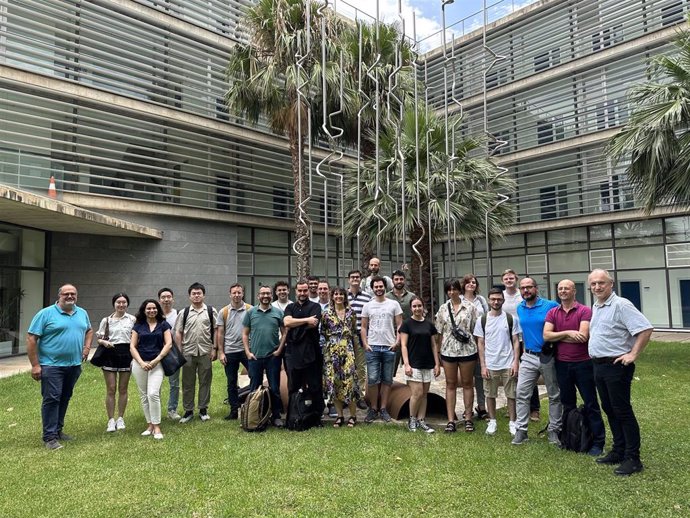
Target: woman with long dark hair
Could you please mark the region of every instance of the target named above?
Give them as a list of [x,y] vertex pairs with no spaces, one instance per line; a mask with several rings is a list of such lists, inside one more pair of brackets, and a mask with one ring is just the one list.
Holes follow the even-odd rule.
[[[129,346],[133,327],[135,323],[135,317],[127,312],[130,300],[126,293],[116,293],[112,298],[113,313],[101,320],[97,335],[97,340],[99,348],[92,359],[93,364],[102,369],[106,386],[106,393],[105,404],[108,420],[106,431],[111,432],[125,429],[124,415],[128,401],[128,386],[130,378],[132,359]],[[118,416],[115,420],[115,396],[117,392]]]
[[347,427],[354,427],[357,421],[356,416],[356,404],[362,397],[360,385],[360,381],[357,376],[354,351],[355,341],[359,339],[356,326],[356,317],[354,311],[349,306],[347,292],[343,288],[337,287],[332,290],[330,305],[322,315],[321,322],[321,332],[325,339],[323,350],[324,364],[324,389],[329,404],[334,404],[337,413],[337,417],[333,427],[340,428],[344,423],[344,406],[348,406],[350,416],[347,422]]
[[161,361],[168,353],[172,346],[171,326],[166,322],[161,306],[156,299],[147,299],[142,303],[136,316],[136,323],[133,329],[130,347],[132,358],[132,372],[135,378],[139,391],[144,415],[148,425],[142,436],[148,436],[153,435],[153,439],[164,439],[160,427],[161,418],[160,389],[164,377],[164,373]]

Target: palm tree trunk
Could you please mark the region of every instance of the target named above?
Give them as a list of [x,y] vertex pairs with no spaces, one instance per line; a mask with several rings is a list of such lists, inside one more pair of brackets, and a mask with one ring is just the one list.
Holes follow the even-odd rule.
[[300,210],[300,204],[307,199],[308,194],[307,183],[304,171],[304,167],[300,160],[304,139],[303,134],[300,142],[299,134],[295,131],[289,133],[289,142],[292,164],[294,191],[294,217],[295,239],[294,250],[296,253],[296,269],[295,273],[298,280],[304,279],[309,275],[311,270],[310,257],[311,250],[310,221],[306,209],[303,214]]

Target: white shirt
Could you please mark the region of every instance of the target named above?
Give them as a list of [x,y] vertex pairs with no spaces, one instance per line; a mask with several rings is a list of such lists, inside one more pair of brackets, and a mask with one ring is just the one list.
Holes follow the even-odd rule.
[[[514,361],[514,355],[511,337],[509,337],[509,327],[506,313],[502,311],[499,316],[492,316],[491,313],[487,313],[486,330],[486,337],[482,325],[482,319],[478,317],[473,334],[476,336],[485,338],[484,356],[485,355],[486,368],[490,370],[498,370],[509,369]],[[521,331],[519,320],[516,316],[513,316],[513,321],[512,336],[519,335]]]

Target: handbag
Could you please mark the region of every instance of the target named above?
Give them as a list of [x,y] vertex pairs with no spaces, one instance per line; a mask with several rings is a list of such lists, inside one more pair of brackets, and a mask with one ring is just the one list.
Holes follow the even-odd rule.
[[[105,360],[104,356],[106,353],[106,347],[99,344],[95,352],[90,361],[93,366],[99,367],[103,367],[105,364]],[[109,339],[109,316],[106,319],[106,324],[104,334],[101,339],[108,341]]]
[[176,373],[187,361],[182,353],[178,347],[174,344],[173,344],[167,355],[161,359],[161,364],[163,368],[164,372],[166,376],[170,376]]

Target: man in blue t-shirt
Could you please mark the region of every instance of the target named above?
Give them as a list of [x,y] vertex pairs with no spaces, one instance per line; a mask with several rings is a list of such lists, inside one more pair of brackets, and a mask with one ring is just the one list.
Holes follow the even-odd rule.
[[530,410],[530,398],[540,376],[543,376],[549,400],[549,422],[547,432],[549,442],[556,445],[560,445],[559,434],[562,424],[562,406],[560,400],[560,394],[555,367],[555,362],[552,348],[545,348],[545,343],[543,339],[543,332],[546,315],[551,308],[558,307],[557,302],[539,297],[537,283],[533,278],[525,277],[520,282],[520,290],[523,300],[517,307],[517,313],[522,330],[525,349],[521,359],[516,390],[516,408],[517,412],[516,427],[516,434],[512,441],[512,445],[520,445],[528,440],[528,426]]
[[27,354],[32,367],[31,374],[32,378],[41,382],[43,438],[46,448],[54,451],[63,447],[59,440],[67,441],[73,438],[63,432],[64,420],[73,389],[81,373],[81,364],[88,356],[93,335],[90,321],[87,312],[76,305],[77,299],[77,289],[69,283],[58,289],[58,301],[53,305],[40,310],[31,321],[27,336]]

